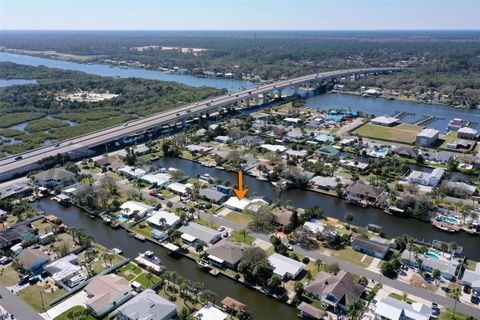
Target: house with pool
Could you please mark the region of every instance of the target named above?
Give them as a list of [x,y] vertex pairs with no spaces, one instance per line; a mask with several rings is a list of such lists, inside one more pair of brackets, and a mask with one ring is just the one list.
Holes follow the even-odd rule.
[[[423,271],[431,273],[435,270],[439,270],[442,277],[447,280],[451,280],[455,278],[457,273],[457,269],[460,263],[455,259],[453,257],[452,259],[448,253],[446,258],[443,253],[435,250],[430,250],[422,254],[418,254],[414,252],[410,252],[407,248],[402,253],[401,257],[401,261],[405,264],[411,267],[418,268],[420,267]],[[418,262],[421,261],[421,264]]]

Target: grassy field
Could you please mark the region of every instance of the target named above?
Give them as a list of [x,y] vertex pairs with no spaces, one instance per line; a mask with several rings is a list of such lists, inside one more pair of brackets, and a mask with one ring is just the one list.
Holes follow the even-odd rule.
[[240,214],[232,211],[225,216],[225,218],[231,221],[239,224],[245,227],[247,227],[251,219],[250,217],[244,214]]
[[154,239],[151,235],[151,230],[152,232],[153,228],[145,222],[142,222],[138,224],[129,229],[129,231],[137,233],[150,239]]
[[[69,314],[74,314],[86,311],[86,308],[85,308],[81,306],[75,306],[64,312],[55,318],[53,319],[56,320],[71,320],[72,318]],[[84,316],[79,316],[75,317],[75,319],[88,320],[94,320],[98,319],[89,314],[88,314]]]
[[[17,295],[33,307],[36,311],[43,312],[49,309],[49,302],[57,298],[66,293],[66,289],[57,289],[53,292],[49,289],[46,290],[43,286],[36,284],[37,285],[32,285],[25,288],[20,291]],[[43,304],[41,303],[43,298]]]
[[453,312],[452,310],[448,310],[441,313],[438,319],[441,320],[454,320],[452,319],[459,320],[465,320],[469,317],[468,316],[457,311],[455,314],[455,317],[453,317]]
[[233,231],[229,239],[232,241],[236,242],[249,244],[249,245],[253,243],[254,240],[255,242],[255,237],[247,233],[245,236],[240,232],[238,231]]
[[142,273],[142,269],[134,264],[133,263],[129,263],[125,265],[118,269],[117,269],[115,273],[123,277],[129,281],[131,281],[135,278]]
[[415,143],[416,139],[416,135],[422,130],[422,127],[410,124],[405,124],[403,123],[393,127],[389,127],[377,125],[370,123],[368,123],[353,131],[360,136],[375,139],[400,142],[411,144]]
[[2,269],[0,269],[0,284],[4,286],[10,286],[18,282],[19,281],[19,277],[17,272],[15,271],[11,265],[10,265],[6,267],[2,267]]
[[365,268],[369,266],[373,260],[373,257],[369,256],[366,256],[362,253],[358,252],[354,250],[350,247],[346,247],[346,248],[339,250],[333,250],[331,255],[334,257],[341,259],[350,263],[352,263],[361,266]]
[[411,304],[412,303],[416,301],[412,299],[411,299],[407,296],[405,297],[402,295],[395,293],[390,293],[389,296],[390,297],[394,298],[401,301],[404,301]]

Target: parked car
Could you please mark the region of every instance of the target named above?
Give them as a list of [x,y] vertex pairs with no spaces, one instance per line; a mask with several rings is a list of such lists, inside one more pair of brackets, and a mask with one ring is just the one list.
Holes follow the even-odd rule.
[[0,263],[1,265],[5,265],[11,262],[12,260],[12,258],[5,256],[1,258],[0,259]]
[[32,285],[36,283],[40,280],[40,276],[32,275],[30,277],[29,275],[28,282],[31,286]]
[[222,226],[218,227],[217,231],[221,232],[225,230],[225,226]]
[[480,298],[476,295],[472,294],[470,299],[470,303],[471,302],[475,304],[478,304],[480,302]]

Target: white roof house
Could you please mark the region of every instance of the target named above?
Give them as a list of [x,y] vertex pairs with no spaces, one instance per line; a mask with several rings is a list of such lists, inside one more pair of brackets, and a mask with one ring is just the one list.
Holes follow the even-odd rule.
[[127,217],[131,216],[136,210],[138,212],[138,216],[143,216],[150,212],[154,210],[154,207],[148,205],[141,202],[135,201],[128,201],[123,204],[120,207],[121,210],[123,215]]
[[156,184],[160,187],[164,186],[169,183],[171,179],[171,175],[166,173],[158,173],[154,174],[147,174],[141,177],[142,180],[150,184]]
[[380,116],[371,120],[372,123],[375,124],[385,126],[391,126],[399,122],[399,119],[394,117],[388,116]]
[[223,320],[227,318],[229,314],[227,314],[219,309],[218,309],[212,305],[206,305],[201,309],[194,313],[193,316],[195,319],[202,320]]
[[125,166],[119,169],[118,168],[118,172],[123,175],[130,178],[139,178],[143,176],[147,173],[145,170],[139,168],[135,168],[130,166]]
[[418,171],[412,171],[407,177],[407,181],[411,183],[423,185],[425,186],[436,187],[439,183],[442,178],[444,173],[444,169],[438,168],[436,168],[430,173]]
[[300,118],[296,118],[286,117],[288,118],[284,118],[283,121],[291,123],[297,123],[301,121],[301,119]]
[[293,279],[297,277],[300,272],[304,269],[305,265],[301,262],[279,254],[275,253],[268,257],[268,261],[272,268],[274,273],[284,278],[289,278]]
[[216,230],[207,227],[194,222],[190,222],[186,225],[184,225],[177,230],[183,233],[182,238],[189,242],[193,242],[197,239],[207,244],[213,244],[217,242],[217,241],[221,239],[221,233]]
[[287,149],[287,148],[281,145],[261,144],[260,147],[266,150],[271,152],[275,152],[279,151],[281,153],[285,152]]
[[375,314],[383,319],[395,320],[406,319],[425,320],[429,320],[432,314],[432,309],[420,303],[414,302],[410,304],[392,297],[388,297],[379,301],[375,310]]
[[319,221],[306,221],[303,226],[303,228],[313,233],[318,234],[322,233],[324,231],[325,227],[326,226],[322,223],[317,222]]
[[236,196],[232,196],[223,204],[228,208],[232,210],[238,211],[242,211],[248,206],[255,203],[258,203],[259,205],[264,204],[269,204],[265,200],[258,198],[253,199],[249,199],[245,197],[241,200],[239,200]]
[[180,217],[172,213],[165,211],[161,210],[163,211],[154,211],[153,215],[148,218],[147,221],[150,224],[158,228],[163,228],[162,219],[165,219],[165,226],[168,228],[175,226],[180,222]]
[[190,189],[194,186],[190,183],[184,184],[176,182],[174,182],[167,185],[167,189],[173,192],[178,194],[185,195],[188,193],[188,189]]
[[81,269],[80,265],[75,254],[70,254],[50,263],[43,267],[43,268],[51,274],[54,281],[59,282],[67,279],[78,273]]

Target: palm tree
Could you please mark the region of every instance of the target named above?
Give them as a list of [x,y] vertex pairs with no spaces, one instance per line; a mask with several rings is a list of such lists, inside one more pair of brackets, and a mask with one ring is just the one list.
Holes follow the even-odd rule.
[[348,306],[348,314],[351,318],[352,320],[357,318],[360,314],[363,308],[363,304],[360,300],[356,300]]
[[459,286],[456,286],[448,292],[448,297],[454,300],[454,307],[452,317],[452,319],[455,319],[455,315],[457,304],[457,303],[459,300],[461,292],[461,290]]
[[161,223],[162,227],[162,228],[165,232],[166,228],[166,220],[163,216],[162,218],[160,218],[159,222]]
[[320,259],[316,259],[314,262],[314,264],[317,268],[317,272],[319,272],[321,267],[323,264],[323,263]]
[[243,242],[246,243],[246,238],[249,233],[248,229],[244,228],[245,229],[241,229],[239,232],[243,237]]

